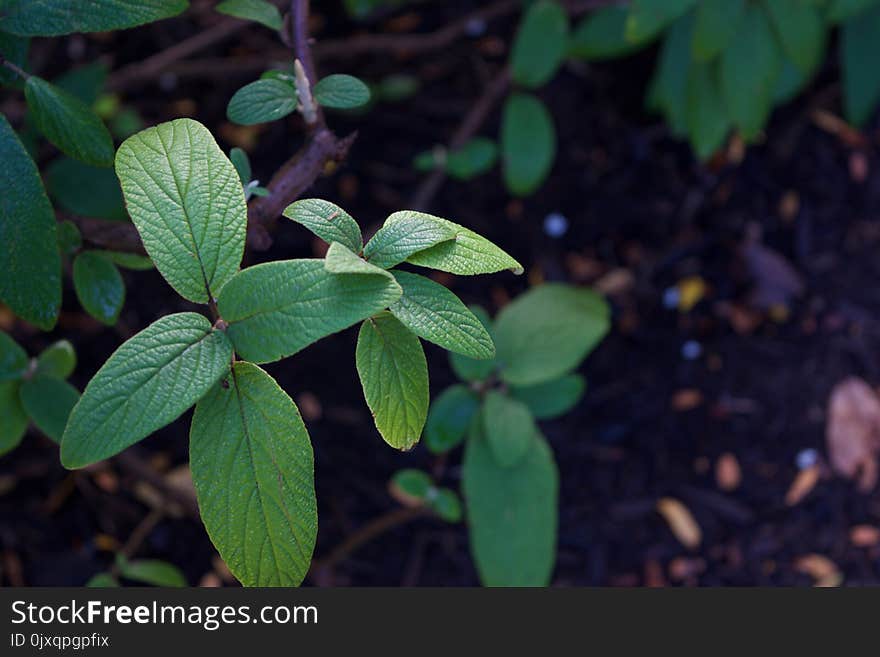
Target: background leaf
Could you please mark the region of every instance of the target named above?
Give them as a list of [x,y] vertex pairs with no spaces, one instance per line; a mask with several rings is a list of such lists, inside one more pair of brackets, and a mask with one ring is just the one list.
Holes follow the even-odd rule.
[[469,141],[459,148],[449,152],[446,157],[446,170],[450,177],[459,180],[469,180],[490,170],[498,160],[498,148],[494,141],[486,138],[476,138]]
[[460,384],[456,384],[447,388],[431,403],[424,431],[425,444],[430,451],[437,454],[446,452],[458,446],[464,438],[472,420],[480,405],[480,401],[477,395],[466,386]]
[[644,44],[638,41],[631,41],[626,38],[625,29],[629,7],[615,5],[607,7],[602,7],[590,13],[576,26],[571,35],[569,49],[569,54],[574,57],[590,60],[604,60],[625,56],[642,48]]
[[[0,30],[0,55],[13,64],[23,69],[27,69],[27,57],[29,49],[30,39],[14,35]],[[14,72],[4,67],[0,67],[0,85],[12,86],[19,88],[23,85],[24,81]]]
[[844,110],[849,121],[858,126],[862,126],[870,119],[880,98],[880,76],[875,75],[880,63],[880,50],[877,43],[877,36],[880,32],[880,4],[870,10],[847,21],[843,24],[841,32],[841,50],[840,50],[844,97]]
[[239,273],[222,291],[218,303],[221,316],[230,323],[227,333],[239,355],[248,360],[260,363],[271,362],[293,354],[322,338],[342,330],[380,311],[398,299],[401,293],[399,285],[392,279],[383,275],[344,275],[328,273],[321,259],[270,262],[248,268]]
[[129,580],[161,587],[186,587],[187,583],[184,575],[178,568],[171,564],[160,560],[148,560],[142,559],[131,561],[121,558],[117,560],[119,567],[120,575]]
[[4,154],[0,161],[0,186],[4,191],[0,196],[0,257],[0,299],[7,304],[16,315],[44,330],[49,330],[55,325],[61,304],[61,264],[57,243],[55,215],[44,189],[37,168],[5,117],[0,114],[0,150]]
[[117,221],[128,221],[129,217],[125,208],[123,196],[118,178],[112,169],[92,166],[71,158],[61,157],[52,161],[45,170],[45,180],[48,192],[62,209],[72,214],[86,217]]
[[401,298],[389,307],[390,312],[408,328],[419,336],[448,350],[478,359],[488,359],[495,356],[495,348],[491,336],[480,321],[461,301],[457,296],[443,286],[423,276],[395,270],[393,274],[403,291]]
[[229,120],[242,125],[251,125],[274,121],[290,114],[296,109],[297,103],[296,91],[292,84],[283,80],[273,79],[262,79],[248,84],[237,90],[230,100],[227,109],[227,116]]
[[334,74],[321,79],[312,89],[314,100],[321,106],[334,109],[350,109],[366,105],[370,99],[370,91],[366,84],[356,77],[342,74]]
[[701,0],[696,7],[692,41],[692,52],[694,57],[701,61],[710,61],[725,49],[736,32],[745,10],[747,0]]
[[694,6],[698,0],[632,0],[626,24],[626,38],[633,42],[645,42],[651,40],[670,24]]
[[194,313],[178,313],[161,318],[120,346],[92,378],[72,412],[62,442],[61,459],[66,468],[79,468],[111,456],[173,421],[205,394],[229,369],[233,348],[222,331],[215,330],[204,316]]
[[692,67],[691,45],[693,21],[690,16],[685,16],[674,23],[663,40],[654,76],[649,87],[647,104],[650,109],[662,112],[665,116],[672,133],[677,136],[682,137],[688,133],[688,115],[689,109],[687,93],[689,81],[689,72]]
[[579,401],[583,395],[586,385],[583,377],[577,374],[570,374],[562,377],[545,382],[528,386],[511,386],[509,392],[511,397],[524,403],[529,409],[535,418],[539,420],[556,418],[571,410]]
[[290,205],[284,210],[283,215],[297,223],[301,224],[327,243],[337,242],[345,246],[355,253],[360,254],[363,248],[361,231],[357,223],[346,211],[330,202],[318,199],[306,199],[297,201]]
[[66,340],[59,340],[51,345],[41,352],[37,358],[36,367],[36,373],[42,375],[53,377],[60,379],[67,379],[76,367],[76,354],[72,344]]
[[317,535],[317,509],[314,486],[314,466],[312,449],[308,433],[295,404],[268,374],[248,362],[236,362],[225,386],[217,384],[196,407],[190,435],[190,460],[201,516],[211,540],[234,575],[246,586],[299,586],[309,569]]
[[393,447],[405,450],[411,448],[419,440],[427,417],[429,397],[427,364],[419,338],[388,312],[383,312],[363,322],[358,337],[356,353],[356,364],[367,404],[372,412],[378,430],[386,442]]
[[776,0],[764,4],[772,25],[775,29],[786,55],[800,71],[806,74],[814,71],[821,62],[824,52],[826,29],[818,8],[801,0]]
[[501,132],[501,145],[504,179],[509,191],[518,196],[526,196],[534,192],[543,182],[549,174],[556,156],[556,136],[552,118],[543,103],[535,97],[524,93],[514,93],[509,96],[504,105]]
[[219,12],[235,17],[257,22],[271,29],[278,31],[282,26],[282,17],[277,7],[266,0],[224,0],[217,5],[215,9]]
[[209,131],[201,124],[190,119],[177,119],[140,132],[125,141],[117,152],[116,166],[129,212],[141,236],[146,250],[163,276],[180,295],[195,303],[206,303],[218,294],[226,282],[238,271],[244,248],[247,212],[243,191],[236,170],[217,145]]
[[732,126],[716,75],[716,68],[712,65],[695,61],[691,66],[687,82],[687,101],[686,118],[688,132],[692,148],[700,159],[707,159],[722,146]]
[[85,251],[76,256],[73,265],[73,280],[77,297],[85,310],[93,317],[105,324],[112,326],[117,321],[125,299],[125,286],[119,271],[112,262],[94,251]]
[[83,102],[71,94],[35,76],[30,76],[25,83],[25,94],[29,111],[35,126],[46,138],[66,154],[90,165],[108,167],[112,165],[114,152],[113,142],[109,132],[99,117]]
[[[452,369],[459,378],[465,381],[484,381],[498,368],[497,359],[475,359],[456,353],[450,353],[450,364]],[[492,338],[492,321],[485,309],[478,306],[470,306],[469,309],[482,324]]]
[[497,465],[506,468],[514,466],[527,454],[538,434],[538,430],[530,411],[526,405],[496,390],[490,390],[485,396],[481,412],[481,418],[483,425],[483,432]]
[[18,381],[0,382],[0,455],[6,454],[18,446],[24,436],[28,423],[28,418],[21,404],[19,392],[20,385]]
[[463,490],[466,504],[471,548],[482,583],[487,586],[545,586],[549,583],[556,557],[558,473],[550,450],[543,438],[536,438],[525,457],[513,468],[504,468],[497,464],[486,439],[478,432],[467,440],[463,466]]
[[38,376],[21,383],[20,396],[23,409],[40,431],[57,443],[61,441],[68,418],[72,409],[80,397],[79,391],[67,382],[60,379],[47,376]]
[[512,78],[515,82],[528,88],[537,88],[548,82],[554,75],[564,60],[568,46],[568,17],[565,10],[556,2],[551,0],[538,0],[527,9],[522,19],[511,49],[510,65]]
[[14,34],[34,36],[54,36],[79,32],[102,32],[129,28],[170,17],[183,12],[188,6],[188,0],[7,0],[3,7],[4,15],[0,22],[0,29]]
[[502,367],[501,378],[514,385],[530,385],[554,379],[573,369],[601,340],[609,329],[609,311],[605,301],[590,290],[552,283],[533,288],[503,308],[496,319],[494,331],[498,359]]
[[21,346],[10,336],[5,332],[0,329],[0,381],[16,380],[22,377],[28,368],[29,360],[27,354]]

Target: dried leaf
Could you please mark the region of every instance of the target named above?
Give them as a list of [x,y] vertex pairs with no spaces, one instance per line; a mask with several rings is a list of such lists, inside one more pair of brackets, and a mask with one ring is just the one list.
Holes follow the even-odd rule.
[[695,549],[700,546],[702,539],[702,530],[687,507],[677,499],[665,497],[658,500],[656,507],[658,512],[664,517],[674,535],[680,543],[689,549]]
[[851,479],[857,479],[859,489],[864,492],[872,490],[877,482],[878,474],[878,464],[877,457],[880,450],[880,400],[874,390],[863,380],[856,378],[849,378],[837,384],[832,391],[829,402],[828,421],[826,432],[826,439],[832,468],[837,473]]
[[690,388],[688,389],[681,389],[675,392],[672,398],[671,404],[673,409],[678,412],[683,412],[691,410],[701,405],[703,401],[703,396],[700,390]]
[[786,494],[785,499],[785,504],[790,507],[794,506],[801,502],[813,489],[819,481],[821,474],[820,468],[817,464],[803,469],[799,472]]
[[880,541],[880,528],[872,525],[862,524],[851,528],[849,536],[852,544],[856,547],[864,548],[876,546]]
[[715,471],[716,481],[720,489],[726,492],[730,492],[738,488],[741,482],[742,474],[738,460],[734,454],[727,452],[721,455],[717,461],[715,467]]
[[794,566],[797,571],[810,576],[814,579],[814,585],[818,587],[835,587],[841,584],[843,577],[836,564],[828,558],[822,555],[812,553],[798,558],[795,562]]

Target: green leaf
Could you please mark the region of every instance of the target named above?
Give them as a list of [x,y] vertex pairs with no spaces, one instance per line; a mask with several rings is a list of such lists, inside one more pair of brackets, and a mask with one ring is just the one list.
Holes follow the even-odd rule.
[[119,271],[113,263],[96,251],[85,251],[77,255],[73,263],[73,280],[77,297],[85,310],[93,317],[103,323],[112,326],[117,321],[125,299],[125,286]]
[[476,430],[468,439],[463,464],[463,491],[468,512],[468,522],[471,548],[482,583],[487,586],[544,586],[548,584],[554,567],[556,550],[558,475],[552,453],[543,438],[536,437],[524,458],[514,467],[506,468],[497,464],[487,440]]
[[117,560],[121,576],[127,579],[160,587],[186,587],[187,583],[183,574],[178,568],[171,564],[160,560],[138,560],[130,561],[120,556]]
[[586,385],[583,377],[577,374],[569,374],[553,380],[528,386],[511,386],[509,392],[511,397],[524,403],[536,419],[540,420],[557,418],[572,409],[582,398]]
[[290,114],[295,110],[298,102],[294,86],[288,82],[276,79],[261,79],[246,85],[235,92],[227,107],[227,116],[230,121],[243,125],[251,125],[274,121]]
[[21,405],[19,392],[20,386],[19,381],[0,382],[0,456],[9,452],[18,446],[25,434],[28,423],[27,415]]
[[72,255],[82,247],[82,236],[77,226],[71,220],[63,220],[57,224],[56,228],[58,249],[62,256],[68,257]]
[[569,22],[566,12],[557,2],[550,0],[539,0],[531,5],[524,14],[511,49],[510,65],[512,79],[517,83],[528,88],[537,88],[548,82],[554,75],[564,60],[568,45]]
[[66,468],[80,468],[116,454],[173,421],[198,400],[229,370],[233,347],[222,331],[214,330],[207,318],[195,313],[180,313],[163,317],[127,341],[114,352],[89,383],[71,414],[62,442],[61,459]]
[[359,274],[384,276],[393,280],[393,276],[389,272],[374,265],[366,261],[338,242],[333,242],[328,249],[324,259],[325,269],[329,272],[335,274]]
[[113,170],[105,167],[95,167],[67,157],[61,157],[52,161],[45,170],[47,190],[59,206],[68,213],[81,216],[116,221],[127,221],[128,217],[119,181]]
[[809,73],[816,70],[823,57],[826,37],[825,26],[819,9],[801,0],[775,0],[764,5],[787,56],[802,72]]
[[498,158],[498,148],[494,141],[486,138],[476,138],[469,141],[460,148],[451,151],[447,154],[445,168],[450,177],[459,180],[469,180],[490,170],[495,164]]
[[877,0],[830,0],[827,12],[827,19],[832,22],[841,22],[847,20],[876,5]]
[[153,261],[148,257],[133,253],[103,250],[97,252],[103,257],[119,267],[130,270],[137,271],[145,271],[155,268]]
[[35,126],[45,137],[67,155],[91,165],[109,167],[113,162],[113,143],[109,132],[100,119],[91,109],[76,97],[36,76],[30,76],[25,83],[25,94],[29,111]]
[[364,256],[374,265],[387,269],[402,263],[415,254],[438,244],[456,238],[456,233],[450,226],[438,221],[431,215],[414,211],[402,211],[391,214],[382,227],[378,230],[364,247]]
[[842,26],[840,51],[843,86],[843,105],[848,120],[856,126],[863,126],[871,117],[880,98],[880,76],[876,75],[880,62],[880,50],[877,43],[877,36],[880,32],[880,5],[847,21]]
[[423,276],[403,271],[394,271],[393,275],[402,288],[403,294],[399,300],[389,307],[390,312],[404,325],[419,336],[448,350],[478,359],[489,359],[495,356],[495,348],[491,337],[481,322],[461,301],[456,295],[443,286]]
[[287,207],[283,212],[284,216],[305,227],[318,237],[328,243],[338,242],[357,254],[361,252],[363,248],[361,231],[357,223],[346,211],[330,202],[318,199],[307,199],[297,201]]
[[244,248],[247,214],[243,190],[234,167],[217,145],[210,133],[201,123],[188,119],[177,119],[140,132],[126,140],[120,147],[116,159],[116,170],[121,182],[128,209],[146,249],[159,271],[180,295],[195,303],[206,303],[218,294],[227,281],[238,271]]
[[190,435],[190,462],[201,516],[211,540],[234,575],[246,586],[299,586],[308,571],[317,535],[317,510],[314,486],[314,460],[309,436],[296,405],[268,374],[253,364],[237,361],[224,385],[216,385],[196,407]]
[[[4,57],[7,61],[23,69],[27,69],[27,61],[30,39],[14,35],[0,30],[0,56]],[[0,67],[0,85],[9,86],[13,86],[20,89],[24,81],[14,72],[4,67]]]
[[673,135],[681,137],[688,133],[687,115],[689,110],[687,92],[691,62],[691,45],[693,21],[689,15],[674,22],[663,41],[655,73],[651,83],[648,95],[648,103],[649,108],[663,113]]
[[590,60],[600,60],[613,59],[630,54],[644,47],[644,43],[631,41],[626,38],[625,29],[629,8],[625,6],[614,5],[600,8],[591,13],[578,24],[572,32],[569,48],[569,56]]
[[113,575],[105,572],[106,573],[99,573],[90,578],[86,583],[85,586],[91,588],[111,588],[120,587],[119,583]]
[[293,354],[322,338],[342,330],[380,311],[397,300],[402,292],[398,284],[384,275],[334,274],[326,271],[323,259],[306,259],[264,263],[244,270],[234,277],[221,293],[218,302],[219,313],[230,325],[227,332],[241,358],[260,363],[271,362]]
[[105,62],[93,62],[68,71],[53,80],[54,85],[74,96],[91,108],[95,105],[105,85],[109,67]]
[[41,432],[57,443],[61,441],[71,410],[80,398],[78,390],[68,383],[60,379],[47,376],[38,376],[21,383],[20,394],[22,406],[27,414]]
[[27,354],[21,346],[10,336],[5,332],[0,329],[0,382],[7,381],[16,380],[22,377],[28,368],[29,360]]
[[483,425],[483,432],[496,462],[499,466],[507,468],[515,466],[528,452],[538,433],[532,414],[526,405],[495,390],[490,390],[486,395],[483,403],[481,417]]
[[350,109],[366,105],[370,99],[370,91],[366,84],[356,77],[342,74],[334,74],[321,79],[314,87],[312,91],[314,99],[321,106],[334,109]]
[[429,403],[429,389],[427,364],[419,338],[388,312],[383,312],[363,322],[358,337],[356,352],[356,365],[366,401],[372,413],[378,430],[386,442],[393,447],[404,450],[410,449],[419,439],[426,420]]
[[775,84],[783,65],[783,57],[765,12],[756,4],[749,4],[735,36],[720,58],[720,87],[728,115],[740,129],[747,140],[755,137],[763,127],[771,110]]
[[722,146],[731,128],[731,124],[717,79],[714,65],[694,61],[691,66],[687,86],[687,127],[691,145],[698,157],[704,161]]
[[59,340],[48,347],[40,353],[36,360],[36,374],[62,379],[68,378],[75,369],[77,360],[75,351],[72,344],[66,340]]
[[534,192],[544,181],[549,174],[556,156],[556,135],[552,117],[542,102],[535,97],[527,94],[517,92],[510,95],[506,100],[503,111],[501,133],[501,146],[504,180],[508,189],[517,196],[527,196]]
[[37,168],[5,117],[0,114],[0,179],[0,223],[0,271],[0,299],[7,304],[16,315],[44,330],[49,330],[55,325],[61,305],[61,263],[57,242],[55,214],[43,187]]
[[235,147],[230,150],[229,157],[238,174],[242,185],[247,185],[251,180],[252,174],[251,167],[247,153],[242,149],[238,147]]
[[428,495],[434,488],[432,478],[422,471],[415,469],[405,469],[394,473],[389,486],[392,496],[400,503],[410,507],[418,507],[424,504]]
[[461,521],[462,517],[462,508],[460,500],[455,492],[446,488],[434,490],[433,497],[429,497],[429,507],[443,520],[450,523],[457,523]]
[[609,329],[609,311],[606,301],[591,291],[561,284],[549,283],[534,288],[519,297],[505,307],[496,318],[494,334],[499,361],[502,366],[501,377],[510,384],[524,386],[543,382],[559,377],[574,368],[598,345]]
[[280,31],[283,23],[280,12],[276,6],[265,0],[225,0],[217,5],[215,9],[219,12],[235,17],[260,23],[270,29]]
[[655,37],[674,21],[697,4],[697,0],[632,0],[626,23],[626,37],[630,42],[643,43],[649,41]]
[[[475,359],[455,353],[450,353],[450,365],[457,376],[464,381],[485,381],[497,368],[499,363],[494,359]],[[493,337],[492,321],[484,308],[477,306],[472,306],[468,309],[477,317],[491,337]]]
[[55,36],[80,32],[101,32],[125,29],[167,18],[182,13],[188,6],[188,0],[6,0],[3,7],[3,16],[0,20],[0,30],[27,36]]
[[405,220],[409,215],[418,214],[422,220],[427,218],[452,231],[454,237],[439,243],[435,246],[414,253],[405,260],[410,264],[460,275],[473,275],[493,273],[505,270],[509,270],[518,275],[524,271],[522,265],[490,241],[474,232],[458,224],[435,216],[422,213],[398,212],[391,215],[386,221],[385,226],[395,222]]
[[428,414],[424,432],[425,445],[432,452],[438,454],[447,452],[459,445],[463,440],[472,420],[480,405],[480,401],[477,395],[465,385],[455,384],[443,391],[432,403]]
[[692,54],[699,61],[709,61],[713,59],[727,47],[737,30],[746,8],[746,0],[703,0],[697,4],[692,42]]

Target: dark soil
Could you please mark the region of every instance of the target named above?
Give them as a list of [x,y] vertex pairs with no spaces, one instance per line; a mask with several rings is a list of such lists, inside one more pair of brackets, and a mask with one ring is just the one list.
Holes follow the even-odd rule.
[[[590,385],[584,401],[568,417],[541,425],[555,452],[561,475],[559,555],[553,582],[560,585],[809,585],[814,579],[797,566],[799,558],[814,553],[832,560],[848,585],[880,583],[880,547],[854,547],[849,534],[854,525],[880,525],[880,499],[833,475],[825,465],[826,405],[832,386],[850,375],[880,384],[880,263],[880,172],[874,152],[854,153],[809,118],[814,103],[839,111],[824,79],[792,105],[775,113],[764,143],[751,147],[739,166],[718,160],[703,168],[641,106],[653,59],[650,52],[625,61],[567,69],[540,94],[553,110],[560,138],[559,156],[551,178],[538,194],[521,202],[509,199],[497,171],[469,183],[447,182],[430,209],[485,234],[526,264],[527,277],[506,274],[448,281],[461,298],[496,311],[508,299],[540,279],[609,284],[608,272],[632,277],[612,294],[614,330],[581,368]],[[356,128],[359,137],[343,170],[319,182],[309,194],[336,200],[367,226],[406,206],[422,177],[409,166],[414,153],[446,141],[505,56],[495,46],[509,42],[514,21],[492,21],[487,35],[411,59],[380,55],[321,63],[322,72],[345,71],[371,80],[402,71],[425,80],[418,98],[380,106],[361,116],[329,117],[339,135]],[[124,543],[149,510],[135,476],[112,463],[99,471],[70,474],[58,464],[57,447],[34,433],[16,452],[0,460],[0,582],[79,586],[113,559],[106,547]],[[423,447],[402,455],[385,446],[371,424],[354,368],[355,332],[350,329],[268,369],[303,407],[315,449],[320,523],[318,559],[372,520],[398,507],[385,488],[391,474],[402,467],[435,468],[434,459]],[[425,516],[382,534],[312,582],[341,585],[477,585],[464,529]],[[69,289],[61,325],[48,337],[16,326],[14,333],[32,352],[60,336],[73,340],[81,359],[73,382],[81,387],[125,336],[184,306],[156,272],[126,274],[129,294],[119,330],[101,329],[83,317]],[[248,136],[223,124],[225,104],[235,89],[257,76],[216,71],[183,79],[168,92],[156,84],[138,85],[124,97],[153,122],[188,113],[210,126],[225,149]],[[200,523],[185,516],[162,520],[136,553],[176,563],[194,585],[212,570],[213,549]],[[754,287],[767,284],[742,258],[742,244],[755,225],[762,229],[764,245],[787,258],[806,284],[804,293],[787,301],[787,316],[765,312],[751,303]],[[195,32],[197,21],[186,17],[105,40],[87,40],[87,56],[124,47],[115,68]],[[283,121],[264,127],[251,151],[256,177],[264,180],[300,143],[296,122]],[[187,461],[188,415],[133,449],[159,471]],[[373,31],[388,31],[412,18],[411,29],[432,30],[480,3],[429,3],[366,26]],[[659,497],[676,497],[690,510],[703,531],[701,547],[688,551],[654,508]],[[272,251],[250,255],[251,261],[308,256],[318,247],[292,223],[279,226]],[[276,46],[269,31],[255,27],[199,56],[234,58]],[[798,473],[797,455],[816,449],[823,478],[800,502],[786,506],[785,496]],[[665,307],[665,292],[686,276],[699,276],[709,285],[706,296],[688,313]],[[317,39],[339,38],[361,30],[330,5]],[[720,489],[714,467],[724,452],[735,456],[743,478],[735,490]],[[434,393],[453,381],[446,358],[439,349],[427,347]],[[563,212],[571,226],[563,239],[550,239],[542,229],[549,212]],[[458,488],[460,452],[455,452],[445,467],[444,484]],[[482,133],[497,135],[497,110]],[[861,182],[855,172],[866,157],[867,175]],[[60,57],[50,60],[63,71],[71,62]],[[750,321],[730,321],[730,307]],[[799,202],[781,212],[783,198]]]

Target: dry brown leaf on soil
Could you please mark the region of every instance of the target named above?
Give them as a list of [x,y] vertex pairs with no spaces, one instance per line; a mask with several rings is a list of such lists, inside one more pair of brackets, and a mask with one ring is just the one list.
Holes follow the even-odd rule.
[[797,571],[810,576],[814,579],[814,585],[818,587],[835,587],[840,585],[843,579],[843,576],[836,564],[827,557],[818,554],[812,553],[800,557],[796,559],[794,566]]
[[862,524],[851,528],[849,536],[852,544],[856,547],[864,548],[873,547],[880,543],[880,528],[872,525]]
[[657,511],[664,517],[672,532],[680,543],[690,549],[695,549],[700,546],[702,539],[702,530],[690,511],[683,503],[676,499],[667,497],[659,499],[656,506]]
[[717,460],[715,466],[715,475],[717,484],[720,489],[726,492],[730,492],[738,488],[741,482],[742,476],[741,468],[735,455],[729,452],[724,452]]
[[838,383],[830,393],[826,439],[831,465],[835,472],[848,478],[857,480],[859,489],[864,492],[872,490],[877,483],[878,473],[878,453],[880,449],[880,399],[872,388],[863,380],[853,377]]

